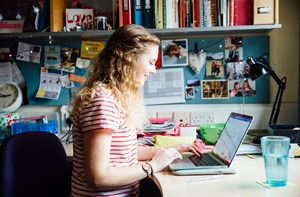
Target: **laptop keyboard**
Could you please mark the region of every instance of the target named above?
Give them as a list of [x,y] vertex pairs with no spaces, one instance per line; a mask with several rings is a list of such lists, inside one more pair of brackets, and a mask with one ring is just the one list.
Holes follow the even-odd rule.
[[193,162],[193,164],[196,166],[209,166],[222,165],[218,162],[208,154],[202,154],[202,157],[195,156],[195,155],[188,158]]

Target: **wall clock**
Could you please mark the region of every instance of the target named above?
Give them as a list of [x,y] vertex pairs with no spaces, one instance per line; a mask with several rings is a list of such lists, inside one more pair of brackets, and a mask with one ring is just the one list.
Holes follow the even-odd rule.
[[0,83],[0,112],[13,112],[17,110],[21,105],[23,100],[22,92],[20,88],[16,83],[11,82],[7,82],[5,83]]

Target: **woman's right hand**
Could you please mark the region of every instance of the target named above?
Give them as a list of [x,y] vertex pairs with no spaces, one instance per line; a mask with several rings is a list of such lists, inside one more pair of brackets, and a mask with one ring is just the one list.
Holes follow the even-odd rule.
[[172,162],[176,159],[180,158],[181,159],[182,159],[182,155],[174,148],[161,148],[154,156],[150,162],[149,162],[152,167],[153,171],[153,173],[158,172],[162,170],[166,167]]

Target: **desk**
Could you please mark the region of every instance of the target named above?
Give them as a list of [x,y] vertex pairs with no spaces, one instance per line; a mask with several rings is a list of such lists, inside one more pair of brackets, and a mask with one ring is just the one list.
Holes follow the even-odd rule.
[[246,156],[237,156],[234,160],[232,166],[237,170],[236,174],[230,175],[224,175],[224,178],[199,182],[186,183],[192,178],[195,178],[199,176],[177,176],[168,171],[161,172],[154,174],[153,179],[159,187],[164,197],[177,197],[186,196],[190,197],[197,196],[211,196],[250,197],[280,197],[284,196],[293,197],[300,197],[300,158],[289,158],[289,167],[288,182],[295,184],[297,187],[288,186],[269,189],[256,183],[256,181],[265,181],[265,175],[263,157],[252,159]]

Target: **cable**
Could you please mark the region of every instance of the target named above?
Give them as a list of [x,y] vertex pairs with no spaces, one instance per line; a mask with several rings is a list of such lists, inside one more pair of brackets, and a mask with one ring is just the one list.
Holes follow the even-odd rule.
[[61,140],[65,138],[66,137],[67,137],[66,140],[66,144],[72,143],[73,142],[71,138],[71,141],[70,139],[72,136],[72,129],[71,131],[72,126],[72,122],[70,118],[68,117],[66,120],[67,125],[68,123],[69,128],[66,134],[60,138]]

